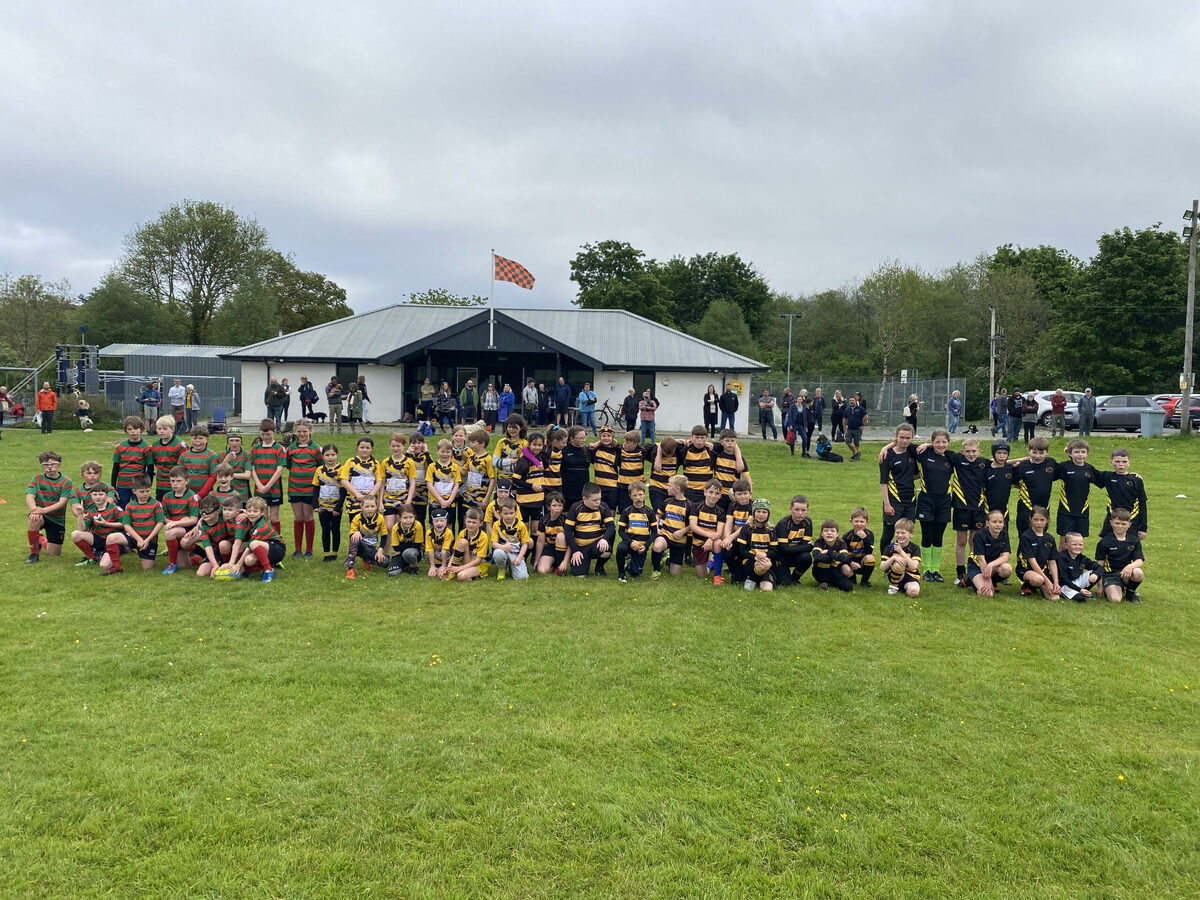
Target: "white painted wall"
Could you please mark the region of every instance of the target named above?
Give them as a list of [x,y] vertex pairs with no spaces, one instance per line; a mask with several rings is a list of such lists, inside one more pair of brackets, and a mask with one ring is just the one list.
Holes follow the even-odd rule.
[[[320,412],[329,412],[324,396],[324,389],[335,369],[328,363],[271,363],[269,377],[266,364],[258,362],[243,362],[241,379],[243,399],[242,422],[254,422],[267,416],[263,396],[270,377],[289,380],[293,398],[289,413],[292,419],[300,418],[301,406],[297,395],[301,376],[307,376],[313,383],[319,396],[314,408]],[[373,422],[396,421],[400,418],[403,392],[403,368],[365,364],[358,367],[359,374],[365,376],[369,395],[371,399],[368,415]]]
[[[662,432],[689,434],[693,426],[703,423],[702,400],[709,384],[713,384],[718,394],[722,392],[721,376],[710,373],[676,372],[659,370],[656,374],[655,394],[661,405],[656,415],[656,430]],[[744,393],[740,399],[740,407],[736,417],[737,430],[741,433],[748,433],[748,420],[745,413],[746,402]],[[750,375],[729,373],[729,380],[738,380],[749,387]],[[755,421],[757,421],[757,407],[755,407]]]

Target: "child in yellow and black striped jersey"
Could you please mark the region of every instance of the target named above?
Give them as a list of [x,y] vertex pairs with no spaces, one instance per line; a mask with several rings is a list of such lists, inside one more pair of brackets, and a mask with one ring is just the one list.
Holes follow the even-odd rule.
[[351,519],[348,540],[348,553],[345,563],[347,579],[355,579],[355,559],[361,555],[367,572],[373,564],[386,567],[390,561],[387,551],[390,534],[385,518],[379,509],[377,496],[368,493],[361,500],[359,510]]
[[616,548],[616,560],[619,583],[627,583],[626,572],[633,578],[642,575],[647,555],[657,531],[657,522],[655,512],[645,504],[646,488],[640,481],[626,486],[630,502],[620,513],[619,524],[621,539]]
[[625,433],[617,457],[617,489],[615,510],[624,510],[630,503],[629,487],[634,484],[644,484],[646,462],[655,459],[657,448],[652,442],[642,443],[640,431],[629,430]]
[[408,437],[401,433],[394,433],[389,440],[390,455],[383,461],[383,499],[382,510],[389,528],[393,528],[399,522],[401,507],[406,504],[410,504],[414,489],[415,463],[407,454]]
[[514,462],[512,469],[512,484],[514,498],[518,504],[521,517],[531,534],[536,536],[544,505],[544,488],[543,484],[544,466],[542,456],[544,449],[544,438],[541,433],[536,432],[529,434],[527,447],[522,448],[520,457]]
[[712,447],[714,455],[714,478],[720,481],[725,492],[730,494],[735,483],[743,479],[751,484],[751,491],[753,490],[751,476],[743,459],[737,440],[737,432],[732,429],[726,429],[721,432],[719,445]]
[[432,520],[429,516],[429,495],[426,481],[428,468],[433,462],[433,457],[428,453],[425,436],[416,431],[410,438],[408,456],[413,461],[413,468],[411,472],[411,481],[413,488],[409,502],[414,506],[417,520],[423,523]]
[[566,557],[565,518],[565,498],[561,492],[555,491],[546,494],[546,517],[542,520],[540,530],[536,540],[535,557],[536,571],[540,574],[548,574],[553,571],[560,575],[565,575],[569,567]]
[[469,446],[462,465],[463,484],[460,493],[460,507],[464,510],[474,508],[486,513],[495,489],[495,470],[492,456],[488,453],[489,433],[483,429],[477,429],[468,435]]
[[495,481],[495,492],[494,497],[484,511],[484,529],[490,531],[491,526],[498,518],[498,505],[501,500],[514,498],[511,479],[504,476],[498,476]]
[[611,509],[616,509],[618,500],[618,471],[620,448],[614,441],[614,429],[610,426],[602,426],[599,430],[599,440],[588,446],[588,455],[592,466],[593,474],[592,481],[601,489],[601,501]]
[[649,505],[656,510],[661,507],[668,497],[668,483],[670,478],[679,472],[680,462],[677,454],[678,445],[674,438],[666,435],[657,446],[652,460],[649,491]]
[[517,503],[510,499],[499,503],[499,517],[491,526],[489,534],[491,549],[491,560],[497,571],[497,580],[504,580],[510,570],[514,580],[524,580],[529,577],[528,566],[526,561],[533,547],[533,540],[527,527],[518,514]]
[[547,432],[547,448],[543,454],[544,463],[543,478],[543,486],[546,493],[556,492],[563,492],[563,456],[568,438],[568,430],[552,425]]
[[454,460],[459,466],[461,471],[465,469],[466,458],[469,452],[469,433],[466,425],[459,423],[452,428],[450,440]]
[[464,528],[458,534],[451,559],[443,576],[444,580],[472,581],[478,578],[486,579],[490,571],[489,556],[490,543],[487,531],[483,527],[483,517],[478,510],[470,510],[466,512]]
[[383,486],[383,466],[373,457],[374,443],[372,438],[364,436],[356,444],[356,455],[342,464],[340,471],[341,484],[346,490],[346,514],[351,517],[359,511],[362,499],[367,496],[375,496],[377,509],[379,497]]
[[572,576],[585,578],[589,573],[592,558],[596,560],[596,575],[605,576],[604,564],[612,555],[612,546],[615,535],[615,519],[607,505],[603,503],[601,489],[595,483],[589,482],[582,487],[582,499],[567,511],[564,530]]
[[789,506],[789,515],[780,519],[775,528],[779,566],[777,570],[777,582],[781,587],[800,582],[804,574],[811,568],[814,532],[812,521],[808,514],[809,502],[807,496],[798,494],[792,497]]
[[449,511],[451,524],[461,520],[461,513],[459,509],[458,495],[461,488],[462,477],[459,465],[454,461],[452,444],[449,440],[443,439],[438,441],[436,453],[437,457],[428,467],[426,473],[426,482],[431,506],[435,509],[443,509]]
[[715,452],[712,445],[707,442],[707,431],[703,425],[697,425],[693,427],[690,440],[676,450],[682,470],[688,481],[685,498],[692,503],[703,502],[705,486],[715,477]]
[[721,550],[723,544],[725,521],[731,498],[724,491],[721,482],[714,478],[708,481],[705,487],[703,500],[699,503],[693,504],[689,516],[689,529],[692,534],[692,556],[697,576],[704,578],[709,570],[708,562],[711,556]]
[[876,559],[873,552],[875,539],[872,531],[868,528],[869,518],[867,510],[860,506],[851,511],[851,529],[841,536],[849,554],[850,578],[853,583],[856,579],[863,588],[870,588],[870,579],[875,569]]
[[825,590],[832,585],[845,593],[853,590],[852,572],[849,562],[850,557],[846,544],[840,537],[838,524],[835,520],[827,519],[822,524],[820,538],[814,542],[812,551],[813,565],[812,572],[820,590]]
[[493,457],[493,465],[497,476],[511,477],[513,465],[520,456],[522,450],[527,444],[526,436],[527,427],[523,417],[518,414],[510,414],[505,423],[505,433],[497,443]]
[[668,479],[668,497],[655,511],[658,524],[658,536],[653,543],[651,558],[654,573],[651,578],[658,578],[661,572],[663,554],[668,553],[668,569],[671,575],[679,575],[687,553],[690,517],[693,505],[686,500],[685,494],[688,484],[687,475],[677,474]]
[[340,467],[338,461],[338,448],[333,443],[322,446],[322,464],[314,474],[312,481],[313,489],[313,504],[317,511],[322,533],[322,545],[325,563],[335,560],[340,548],[342,516],[346,492],[341,483]]
[[887,574],[889,585],[887,591],[888,595],[903,592],[909,597],[914,598],[920,594],[921,584],[919,576],[921,563],[920,550],[911,540],[916,526],[911,519],[904,517],[893,522],[893,540],[881,548],[882,560],[880,564]]
[[734,552],[739,558],[745,575],[744,588],[752,592],[756,587],[763,591],[772,591],[775,585],[777,538],[770,522],[770,503],[764,497],[752,501],[752,517],[739,531],[735,541]]
[[736,541],[742,529],[752,518],[752,486],[748,479],[738,479],[731,488],[731,500],[725,519],[722,546],[712,557],[709,564],[710,569],[713,573],[713,583],[718,586],[724,584],[723,567],[728,566],[731,578],[735,581],[744,580],[745,568],[741,557],[734,547]]
[[391,531],[391,558],[388,576],[394,576],[407,573],[419,574],[418,568],[425,546],[425,530],[423,524],[417,521],[414,508],[408,502],[400,505],[397,520]]
[[443,578],[450,563],[455,541],[455,533],[449,521],[449,515],[443,510],[434,510],[429,519],[430,523],[425,535],[425,553],[429,560],[428,577]]

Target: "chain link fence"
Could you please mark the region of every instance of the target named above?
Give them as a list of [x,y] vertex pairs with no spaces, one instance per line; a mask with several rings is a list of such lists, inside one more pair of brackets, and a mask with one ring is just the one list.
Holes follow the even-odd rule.
[[[170,414],[171,406],[167,393],[175,377],[179,377],[184,385],[191,384],[199,398],[199,411],[196,420],[204,424],[213,419],[215,409],[224,409],[227,416],[233,417],[236,409],[240,408],[239,397],[240,385],[235,378],[224,376],[198,376],[175,375],[157,378],[162,399],[159,414]],[[143,415],[143,408],[138,398],[153,379],[140,376],[133,376],[117,373],[101,372],[101,392],[110,407],[119,412],[121,416]]]
[[[901,423],[908,414],[908,405],[911,395],[916,394],[922,405],[918,414],[918,429],[944,426],[946,422],[948,396],[957,389],[961,398],[966,396],[966,380],[960,377],[949,380],[949,394],[946,379],[929,379],[909,380],[903,383],[897,377],[883,381],[864,381],[860,378],[846,379],[828,375],[810,376],[792,376],[790,384],[793,395],[798,395],[801,389],[806,389],[810,397],[820,388],[826,401],[824,424],[829,425],[829,404],[838,389],[846,399],[860,391],[868,411],[870,426],[876,428],[891,428]],[[757,398],[765,387],[777,402],[776,420],[779,421],[778,402],[788,384],[785,380],[763,380],[756,377],[751,384],[754,396],[742,399],[751,406],[750,422],[757,421]],[[968,424],[964,418],[961,425]]]

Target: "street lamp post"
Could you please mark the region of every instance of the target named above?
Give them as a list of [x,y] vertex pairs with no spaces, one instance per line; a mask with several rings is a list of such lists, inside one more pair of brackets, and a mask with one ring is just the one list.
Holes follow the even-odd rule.
[[792,331],[793,321],[798,318],[802,318],[803,313],[785,313],[779,314],[781,318],[787,318],[789,322],[788,331],[787,373],[787,382],[786,387],[790,390],[791,362],[792,338]]
[[949,429],[950,425],[950,421],[949,402],[951,398],[951,363],[953,344],[959,342],[966,342],[967,338],[957,337],[951,340],[948,345],[946,388],[947,397],[946,402],[946,428]]
[[1191,434],[1191,395],[1195,387],[1192,370],[1193,324],[1194,320],[1197,238],[1200,233],[1200,200],[1194,200],[1191,209],[1184,212],[1184,218],[1190,221],[1190,226],[1184,229],[1184,236],[1189,238],[1189,262],[1187,288],[1187,299],[1185,329],[1184,366],[1181,390],[1181,399],[1177,408],[1181,410],[1180,430],[1182,434]]

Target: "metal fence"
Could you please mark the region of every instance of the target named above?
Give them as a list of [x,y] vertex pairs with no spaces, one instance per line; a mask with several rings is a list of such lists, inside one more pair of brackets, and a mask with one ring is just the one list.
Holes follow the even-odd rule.
[[[211,421],[215,409],[222,408],[226,410],[226,415],[232,417],[240,406],[238,402],[240,386],[234,378],[222,376],[179,376],[158,378],[162,399],[160,414],[169,413],[171,408],[166,395],[175,377],[180,377],[184,384],[192,384],[200,399],[198,420],[203,423]],[[109,405],[123,416],[132,415],[142,415],[143,411],[138,399],[144,389],[152,379],[140,376],[130,376],[119,373],[101,372],[101,392]]]
[[[924,379],[902,383],[898,378],[866,382],[860,379],[843,379],[831,375],[811,376],[792,376],[791,389],[794,395],[806,388],[810,396],[819,388],[826,400],[825,425],[829,423],[828,406],[838,389],[847,398],[861,391],[869,414],[869,424],[874,427],[895,427],[907,417],[910,396],[915,393],[922,404],[918,416],[918,429],[945,426],[948,395],[946,379]],[[765,387],[777,401],[789,384],[782,380],[765,381],[755,378],[751,385],[754,396],[742,399],[752,407],[750,422],[754,422],[757,411],[756,399]],[[949,392],[960,391],[960,398],[966,397],[966,379],[956,378],[949,381]]]

